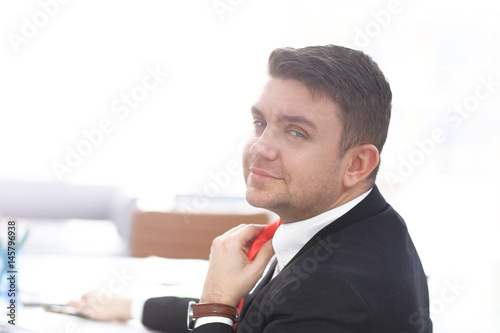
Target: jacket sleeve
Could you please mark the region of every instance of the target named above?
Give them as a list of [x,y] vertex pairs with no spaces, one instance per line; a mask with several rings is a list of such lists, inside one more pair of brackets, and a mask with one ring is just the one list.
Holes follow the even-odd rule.
[[187,324],[187,313],[189,301],[193,300],[198,301],[197,299],[190,298],[168,297],[159,297],[146,300],[143,310],[143,314],[142,321],[143,325],[150,329],[170,333],[188,333]]

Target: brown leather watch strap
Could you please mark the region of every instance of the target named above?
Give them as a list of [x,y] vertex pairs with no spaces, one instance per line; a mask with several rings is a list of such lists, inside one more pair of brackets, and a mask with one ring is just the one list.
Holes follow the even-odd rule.
[[199,304],[193,304],[192,311],[193,309],[193,318],[197,319],[202,317],[211,316],[219,316],[229,318],[236,322],[238,317],[238,312],[236,307],[230,306],[225,304],[215,303],[201,303]]

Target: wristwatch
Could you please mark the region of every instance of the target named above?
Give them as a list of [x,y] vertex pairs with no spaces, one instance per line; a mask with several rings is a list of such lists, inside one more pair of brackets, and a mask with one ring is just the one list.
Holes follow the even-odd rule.
[[234,322],[236,322],[239,316],[238,309],[235,307],[224,304],[216,303],[197,303],[194,301],[190,301],[188,305],[187,322],[188,330],[193,330],[197,319],[202,317],[215,316],[225,317],[230,319]]

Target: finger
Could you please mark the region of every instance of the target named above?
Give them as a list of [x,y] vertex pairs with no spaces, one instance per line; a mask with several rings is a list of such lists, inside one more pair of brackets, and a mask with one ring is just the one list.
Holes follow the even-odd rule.
[[241,225],[237,227],[232,229],[230,234],[217,237],[212,243],[210,254],[210,259],[217,253],[226,253],[230,252],[236,255],[240,255],[247,259],[249,250],[253,242],[257,236],[265,227],[265,225]]
[[231,235],[235,233],[239,230],[247,226],[247,224],[241,224],[237,226],[232,228],[231,229],[227,231],[223,234],[220,236],[227,236]]
[[93,290],[91,291],[90,291],[82,295],[81,298],[82,300],[86,300],[90,298],[93,293],[95,293],[95,291]]
[[242,239],[246,241],[247,242],[253,240],[265,227],[265,225],[251,224],[249,224],[235,231],[232,235],[236,236],[240,239]]
[[88,299],[83,297],[78,300],[70,300],[67,304],[67,306],[73,307],[77,309],[80,309],[86,306],[88,302],[87,300]]
[[244,247],[247,242],[253,241],[265,226],[266,225],[254,224],[241,224],[228,231],[221,236],[215,238],[214,241],[218,243],[223,242],[229,241],[229,243],[236,244],[239,246]]
[[92,290],[82,295],[80,300],[79,301],[79,302],[84,303],[91,301],[95,298],[95,296],[98,292],[99,291],[97,288],[96,290]]
[[265,227],[265,225],[259,224],[241,224],[225,232],[222,236],[227,236],[237,234],[241,229],[250,228],[257,228],[259,231]]
[[272,244],[272,240],[268,240],[261,248],[257,254],[254,260],[255,263],[264,267],[269,263],[269,261],[275,253]]
[[77,308],[79,305],[80,303],[81,302],[72,300],[70,301],[65,305],[70,307]]
[[246,229],[246,230],[241,229],[237,236],[242,237],[243,247],[246,249],[250,249],[252,245],[255,240],[265,227],[265,225],[248,225]]
[[[254,242],[258,237],[265,227],[264,225],[249,225],[248,228],[251,228],[251,232],[247,230],[247,235],[245,239],[246,241],[243,247],[243,249],[247,255]],[[247,238],[251,236],[251,238]]]
[[232,251],[241,250],[246,256],[252,244],[256,238],[265,226],[263,225],[244,225],[232,231],[230,234],[219,237],[217,241],[226,245],[222,245],[227,250],[232,249]]
[[78,313],[88,318],[96,320],[100,320],[99,316],[97,316],[97,313],[95,309],[93,308],[84,308],[82,309],[77,309]]

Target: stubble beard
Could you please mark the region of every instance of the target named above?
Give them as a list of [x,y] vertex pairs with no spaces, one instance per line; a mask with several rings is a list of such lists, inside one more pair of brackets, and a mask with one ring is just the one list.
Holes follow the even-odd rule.
[[[337,182],[332,183],[327,187],[322,188],[308,187],[302,187],[295,197],[286,189],[266,189],[265,185],[253,184],[248,180],[246,194],[246,198],[249,204],[255,207],[266,209],[280,216],[284,223],[291,222],[301,221],[320,214],[330,209],[330,205],[338,193],[334,189],[338,186]],[[312,179],[307,183],[312,184],[325,184],[316,179]],[[331,172],[338,172],[337,165]]]
[[[267,192],[263,189],[248,188],[247,186],[246,197],[249,204],[255,207],[266,209],[271,211],[279,215],[283,214],[283,210],[289,205],[285,203],[291,201],[287,194],[275,192]],[[261,191],[261,193],[258,192]]]

